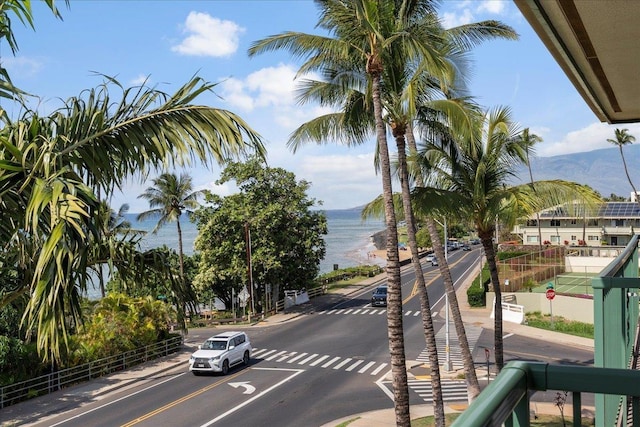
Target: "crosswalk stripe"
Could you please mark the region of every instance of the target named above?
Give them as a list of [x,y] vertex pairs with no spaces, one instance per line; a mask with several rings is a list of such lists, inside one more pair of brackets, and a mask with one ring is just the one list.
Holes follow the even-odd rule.
[[277,351],[278,350],[271,350],[269,351],[268,351],[261,356],[263,359],[267,356]]
[[298,353],[296,352],[291,352],[284,354],[282,357],[277,360],[277,362],[281,362],[291,357]]
[[328,358],[330,357],[328,355],[324,355],[322,356],[310,364],[310,366],[315,366],[317,365]]
[[373,371],[372,371],[370,375],[376,375],[381,371],[387,366],[387,363],[381,363],[380,366]]
[[363,373],[367,371],[371,366],[375,365],[376,362],[374,361],[372,361],[368,363],[363,367],[359,370],[358,369],[358,373]]
[[259,349],[253,348],[252,351],[252,356],[257,356],[266,351],[266,349]]
[[[465,401],[468,399],[466,382],[464,381],[443,379],[441,382],[443,401],[451,402],[454,401]],[[433,394],[432,385],[430,380],[409,380],[408,383],[409,387],[421,398],[426,402],[433,402]]]
[[318,354],[314,354],[304,359],[299,362],[298,363],[298,364],[303,365],[309,361],[313,359],[318,356]]
[[298,360],[302,358],[308,354],[309,353],[302,353],[292,359],[288,360],[287,363],[293,363]]
[[357,309],[351,314],[358,314],[361,310],[362,309]]
[[362,361],[364,360],[357,360],[357,361],[347,368],[344,370],[349,372],[351,371],[364,362]]
[[414,317],[418,316],[418,314],[419,316],[421,312],[420,311],[416,311],[414,314]]
[[406,312],[405,313],[404,315],[406,316],[409,316],[412,311],[410,310]]
[[322,368],[326,368],[333,364],[335,362],[341,358],[339,357],[334,357],[333,359],[326,363],[322,365]]
[[348,314],[352,312],[354,310],[352,309],[347,309],[344,313],[344,314]]
[[337,365],[332,368],[334,369],[339,369],[343,366],[350,362],[352,359],[350,358],[348,358],[344,360]]
[[269,361],[270,361],[276,358],[277,357],[281,356],[287,352],[285,351],[279,351],[281,352],[276,352],[276,353],[266,358],[263,359]]
[[367,309],[363,309],[361,313],[362,314],[367,314],[369,310]]

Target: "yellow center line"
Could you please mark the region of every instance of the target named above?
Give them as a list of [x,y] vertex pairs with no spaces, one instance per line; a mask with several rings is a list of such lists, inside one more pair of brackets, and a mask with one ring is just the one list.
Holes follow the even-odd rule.
[[212,389],[228,381],[241,375],[245,371],[241,371],[234,374],[226,377],[206,387],[200,389],[192,393],[167,404],[157,409],[139,417],[121,426],[124,427],[132,426],[148,419],[177,405],[182,403],[188,400]]
[[[419,287],[417,279],[414,283],[412,290],[409,296],[403,300],[402,304],[404,305],[410,301],[413,297],[419,294]],[[424,274],[425,278],[427,278],[432,275],[435,276],[429,280],[425,283],[425,287],[427,287],[433,283],[440,276],[439,271],[437,272],[432,271]],[[450,268],[454,266],[458,263],[465,257],[469,254],[465,254],[464,256],[452,263],[448,264]]]

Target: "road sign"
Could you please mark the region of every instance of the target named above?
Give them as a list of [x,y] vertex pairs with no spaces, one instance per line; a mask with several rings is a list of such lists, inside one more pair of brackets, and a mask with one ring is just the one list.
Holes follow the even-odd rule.
[[546,292],[546,298],[551,301],[552,300],[554,299],[555,295],[555,290],[553,289],[547,289]]

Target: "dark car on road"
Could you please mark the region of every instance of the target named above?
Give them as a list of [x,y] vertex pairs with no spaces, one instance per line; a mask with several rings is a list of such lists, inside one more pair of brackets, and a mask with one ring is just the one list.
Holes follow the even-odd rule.
[[373,293],[371,299],[371,306],[387,306],[387,288],[386,284],[381,286],[377,287]]

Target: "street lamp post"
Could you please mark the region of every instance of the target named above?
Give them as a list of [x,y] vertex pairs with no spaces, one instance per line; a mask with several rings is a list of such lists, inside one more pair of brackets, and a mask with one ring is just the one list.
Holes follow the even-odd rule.
[[251,304],[250,308],[249,317],[249,321],[250,323],[251,316],[254,312],[254,298],[253,291],[252,268],[251,245],[251,236],[250,231],[249,224],[247,221],[245,224],[245,237],[247,260],[247,268],[248,278],[249,292]]
[[[445,287],[445,359],[444,368],[446,372],[452,372],[453,370],[450,352],[450,340],[449,317],[449,302],[448,293]],[[444,248],[445,260],[448,266],[448,246],[446,217],[443,224],[436,220],[434,220],[444,228]]]

